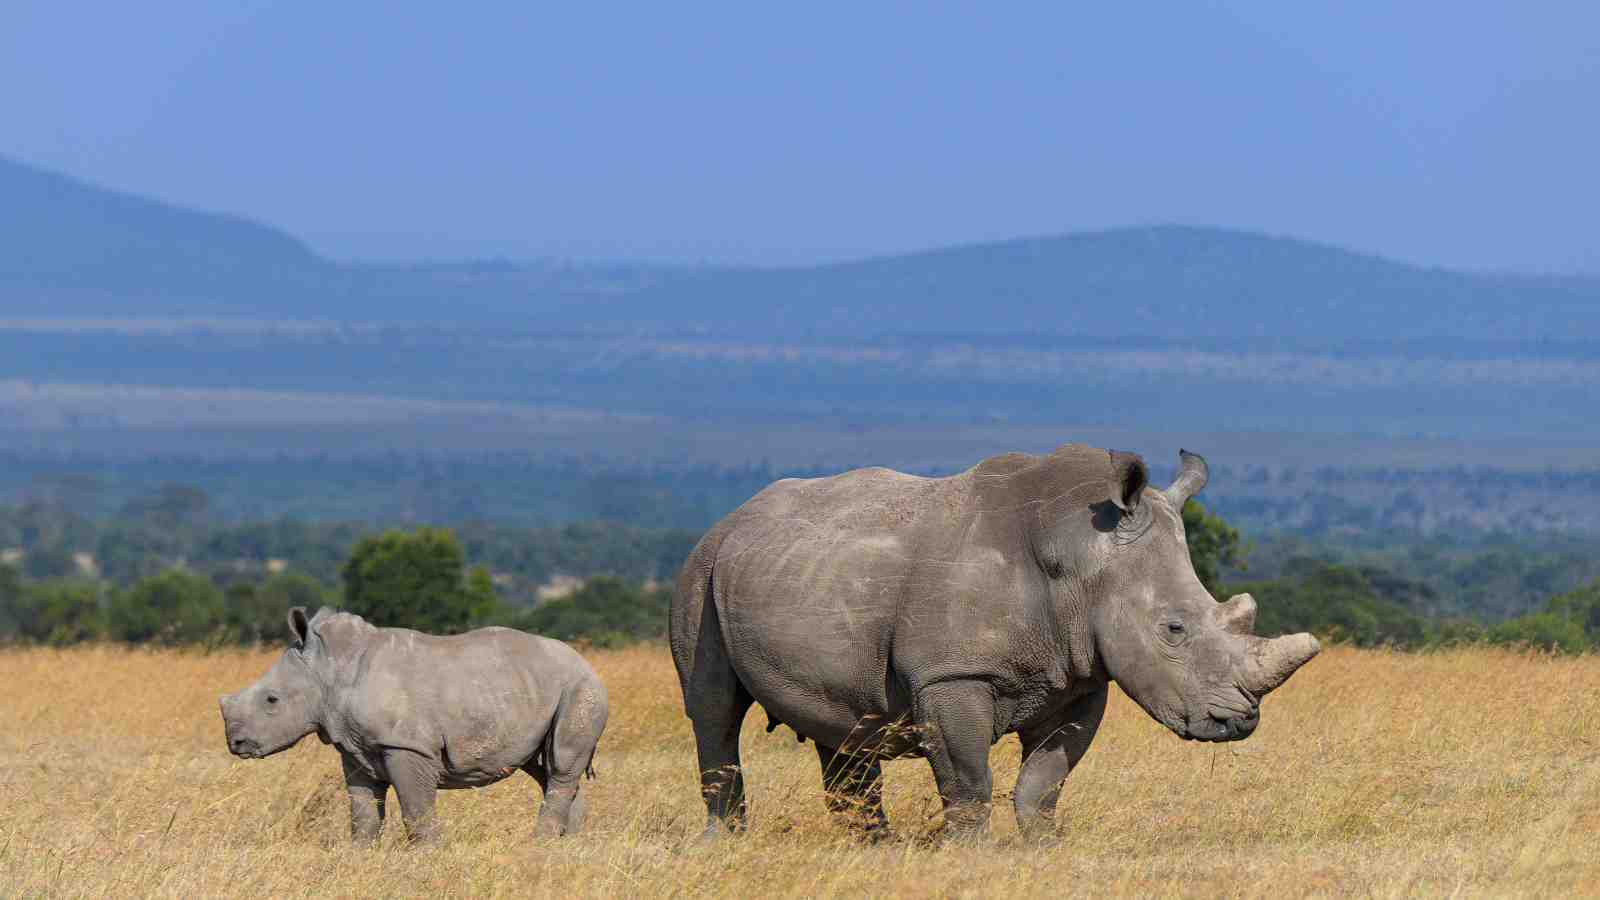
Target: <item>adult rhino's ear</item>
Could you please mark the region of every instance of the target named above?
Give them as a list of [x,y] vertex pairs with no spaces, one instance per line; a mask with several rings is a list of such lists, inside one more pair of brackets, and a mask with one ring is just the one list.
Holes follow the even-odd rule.
[[1148,470],[1141,456],[1135,453],[1123,451],[1110,451],[1112,470],[1111,496],[1112,502],[1125,512],[1132,512],[1139,504],[1143,490],[1149,482]]
[[294,607],[289,610],[287,619],[293,646],[297,648],[304,648],[309,640],[310,624],[304,607]]

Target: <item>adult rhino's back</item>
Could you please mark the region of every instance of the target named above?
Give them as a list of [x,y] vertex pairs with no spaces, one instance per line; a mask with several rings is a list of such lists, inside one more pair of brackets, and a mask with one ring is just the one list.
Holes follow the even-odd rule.
[[[734,512],[704,537],[681,572],[670,631],[680,677],[688,683],[697,647],[710,646],[721,656],[713,665],[727,665],[772,714],[809,737],[842,742],[844,729],[868,717],[885,715],[904,704],[889,668],[895,625],[902,598],[918,576],[918,561],[941,553],[960,534],[962,517],[970,513],[970,472],[947,478],[925,478],[876,467],[818,479],[787,479],[773,484]],[[712,627],[717,632],[709,643],[699,638]]]
[[736,610],[755,611],[770,607],[797,610],[813,608],[825,616],[848,598],[855,601],[892,599],[894,578],[932,544],[939,544],[958,526],[967,506],[968,475],[929,479],[882,468],[869,468],[816,479],[787,479],[773,484],[730,515],[715,547],[712,573],[719,610],[732,617]]

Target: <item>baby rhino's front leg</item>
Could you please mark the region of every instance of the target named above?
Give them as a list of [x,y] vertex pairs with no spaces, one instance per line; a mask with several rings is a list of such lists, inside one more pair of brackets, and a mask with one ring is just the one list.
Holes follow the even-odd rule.
[[386,797],[390,784],[372,776],[347,754],[341,753],[344,775],[351,806],[351,828],[353,840],[359,844],[371,844],[377,841],[381,833],[385,817]]
[[414,842],[430,845],[438,843],[440,835],[435,810],[435,804],[440,775],[440,766],[436,761],[416,752],[398,749],[386,749],[384,753],[384,767],[399,800],[402,816],[410,838]]

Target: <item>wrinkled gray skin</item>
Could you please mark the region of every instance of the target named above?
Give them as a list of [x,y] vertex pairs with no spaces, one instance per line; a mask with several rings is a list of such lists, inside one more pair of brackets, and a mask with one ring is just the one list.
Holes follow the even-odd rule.
[[1304,634],[1266,640],[1249,635],[1256,608],[1248,594],[1218,604],[1201,585],[1189,560],[1180,509],[1207,479],[1204,460],[1183,452],[1180,477],[1165,491],[1147,487],[1147,469],[1139,456],[1069,444],[1044,457],[1012,454],[992,458],[959,475],[931,480],[874,467],[827,478],[776,481],[705,534],[681,570],[670,618],[670,642],[697,744],[710,835],[745,826],[745,801],[738,749],[741,722],[752,701],[763,705],[771,728],[781,721],[817,745],[829,807],[875,835],[884,831],[879,760],[904,756],[927,757],[945,804],[946,834],[973,833],[986,826],[993,796],[988,748],[1007,733],[1018,732],[1026,758],[1013,797],[1019,825],[1030,837],[1049,834],[1060,787],[1097,732],[1113,680],[1155,719],[1186,740],[1241,740],[1257,727],[1260,699],[1319,651],[1315,638]]
[[434,812],[436,790],[486,786],[521,770],[533,776],[545,794],[536,825],[540,835],[574,833],[582,822],[579,780],[589,768],[608,715],[607,691],[594,671],[573,649],[561,642],[505,628],[485,628],[455,636],[433,636],[406,629],[375,627],[356,615],[324,608],[308,621],[303,607],[289,611],[291,645],[274,667],[250,688],[220,698],[228,749],[240,758],[261,758],[283,751],[313,732],[340,751],[350,800],[353,838],[362,844],[376,840],[382,828],[388,789],[394,787],[410,837],[430,843],[439,837]]

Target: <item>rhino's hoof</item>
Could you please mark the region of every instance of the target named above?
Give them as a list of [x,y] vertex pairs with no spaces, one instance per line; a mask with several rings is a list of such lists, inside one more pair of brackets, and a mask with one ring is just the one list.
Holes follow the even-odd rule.
[[875,845],[892,842],[898,839],[898,835],[887,825],[862,828],[857,832],[861,841],[870,845]]
[[1061,842],[1061,837],[1051,825],[1040,825],[1019,830],[1018,841],[1022,846],[1037,848],[1048,848],[1058,846]]
[[742,824],[731,826],[718,820],[708,824],[694,842],[697,847],[708,847],[717,844],[730,837],[742,834],[747,829]]

